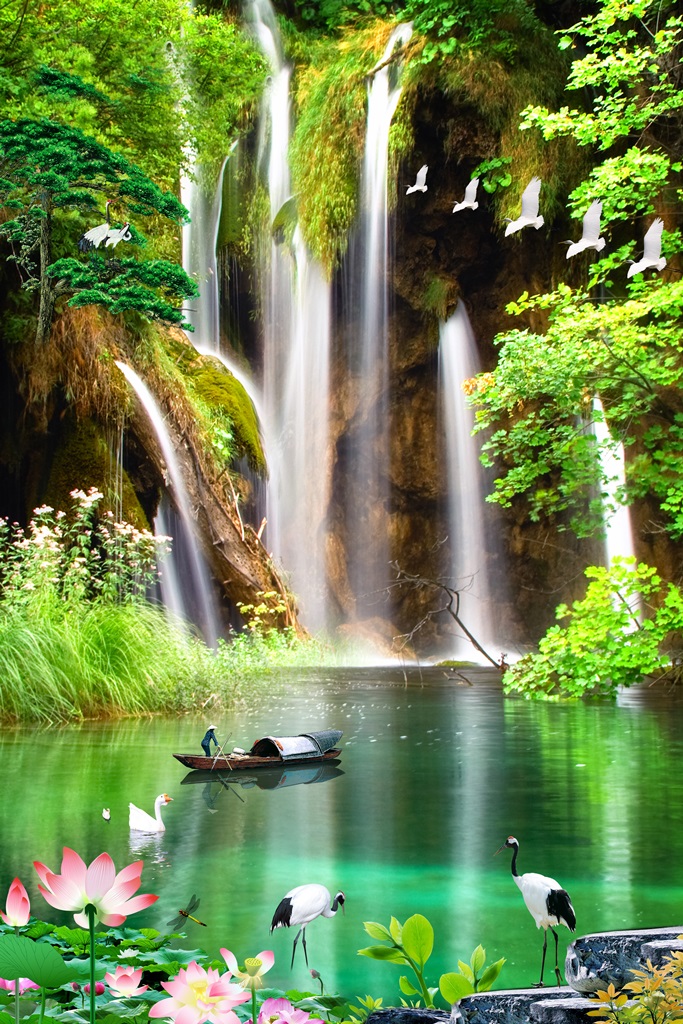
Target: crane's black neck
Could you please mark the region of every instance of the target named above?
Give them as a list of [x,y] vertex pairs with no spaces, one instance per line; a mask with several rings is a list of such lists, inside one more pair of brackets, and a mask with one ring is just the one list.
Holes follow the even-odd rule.
[[331,908],[332,913],[336,913],[340,904],[343,904],[344,900],[337,894],[334,898],[332,903]]
[[516,862],[519,849],[518,845],[514,844],[512,847],[513,853],[511,863],[511,872],[514,877],[518,877],[518,873],[516,865]]

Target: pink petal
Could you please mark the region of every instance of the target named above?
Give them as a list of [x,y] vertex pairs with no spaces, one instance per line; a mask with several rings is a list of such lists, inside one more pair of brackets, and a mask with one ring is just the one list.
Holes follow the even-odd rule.
[[12,881],[9,888],[6,906],[7,916],[2,915],[6,923],[16,926],[20,926],[24,925],[28,922],[30,915],[30,903],[26,889],[18,877]]
[[203,1018],[201,1011],[197,1008],[185,1005],[179,1010],[175,1016],[175,1024],[198,1024]]
[[116,876],[114,884],[115,886],[132,880],[136,878],[139,880],[141,875],[144,864],[144,861],[140,860],[127,866],[119,872]]
[[89,901],[95,904],[102,900],[114,883],[116,875],[114,862],[108,853],[101,853],[90,865],[87,869],[85,889]]
[[104,925],[108,927],[117,927],[124,923],[126,919],[126,916],[121,914],[109,914],[100,912],[97,915],[97,919]]
[[266,950],[257,954],[257,958],[261,960],[263,965],[259,973],[264,974],[271,969],[274,963],[274,951]]
[[87,914],[81,912],[77,913],[74,913],[74,920],[77,925],[85,930],[89,930],[89,920]]
[[121,905],[120,910],[125,911],[126,915],[138,912],[146,908],[158,900],[159,896],[152,894],[140,894]]
[[47,885],[47,875],[51,873],[49,868],[41,862],[33,862],[33,865],[37,873],[43,884]]
[[85,893],[86,889],[86,880],[87,868],[85,863],[81,857],[74,851],[68,847],[64,847],[61,869],[61,874],[69,878]]
[[114,884],[105,894],[100,904],[103,908],[109,908],[113,909],[123,905],[137,890],[140,885],[140,878],[135,878],[121,884]]
[[57,909],[69,911],[81,910],[83,906],[82,894],[74,884],[63,881],[62,876],[48,875],[51,880],[49,890],[39,885],[38,889],[49,904]]
[[175,1011],[168,1005],[175,1001],[167,999],[162,999],[151,1006],[149,1010],[149,1017],[162,1017],[170,1020],[174,1015]]
[[232,975],[238,973],[238,963],[233,953],[225,948],[221,948],[220,952],[226,963]]

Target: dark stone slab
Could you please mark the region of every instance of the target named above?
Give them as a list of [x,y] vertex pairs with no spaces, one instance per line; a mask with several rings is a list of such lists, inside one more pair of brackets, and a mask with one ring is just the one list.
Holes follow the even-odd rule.
[[568,1003],[582,1003],[586,1001],[567,987],[550,989],[537,988],[506,990],[478,993],[465,997],[454,1007],[451,1018],[452,1024],[528,1024],[532,1019],[541,1021],[561,1019],[542,1016],[537,1018],[533,1016],[535,1006],[539,1004]]
[[577,939],[569,945],[565,966],[565,977],[571,988],[581,993],[591,993],[604,988],[611,982],[618,989],[632,979],[631,970],[642,968],[646,959],[641,949],[647,943],[660,940],[668,942],[677,940],[683,928],[644,929],[637,931],[620,931],[588,935]]
[[663,940],[659,939],[644,944],[641,949],[641,955],[644,960],[650,960],[654,966],[658,967],[662,966],[665,960],[671,953],[678,952],[683,952],[683,940],[679,939],[675,940]]
[[542,999],[532,1004],[530,1008],[530,1020],[539,1024],[588,1024],[592,1019],[586,1015],[589,1010],[595,1009],[595,1003],[589,999],[575,993],[570,997],[564,997],[556,999]]
[[373,1011],[368,1017],[366,1024],[430,1024],[435,1021],[439,1024],[444,1024],[449,1020],[449,1012],[438,1009],[396,1007]]

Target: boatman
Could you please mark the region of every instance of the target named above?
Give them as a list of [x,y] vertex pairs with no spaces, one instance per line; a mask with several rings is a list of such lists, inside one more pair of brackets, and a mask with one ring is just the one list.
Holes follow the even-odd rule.
[[208,729],[201,742],[201,745],[207,757],[211,756],[211,742],[213,742],[218,750],[219,746],[215,733],[216,725],[209,725]]

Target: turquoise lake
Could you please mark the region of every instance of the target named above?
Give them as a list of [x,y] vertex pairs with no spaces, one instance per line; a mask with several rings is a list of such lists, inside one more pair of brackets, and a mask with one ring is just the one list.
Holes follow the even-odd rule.
[[[5,795],[0,808],[0,905],[15,874],[27,885],[36,917],[68,922],[41,899],[32,862],[39,859],[58,871],[63,844],[74,848],[88,861],[106,849],[119,867],[143,857],[142,891],[159,894],[158,903],[128,922],[163,929],[196,892],[206,929],[189,922],[183,948],[231,949],[239,960],[273,948],[277,962],[266,980],[276,987],[313,988],[299,944],[293,971],[289,968],[293,931],[268,932],[273,912],[286,890],[307,881],[346,893],[346,913],[313,922],[307,930],[309,964],[320,972],[328,991],[384,997],[385,1003],[398,1003],[400,968],[359,957],[356,950],[372,943],[362,924],[423,913],[435,927],[435,950],[426,974],[431,985],[482,942],[490,959],[508,958],[497,987],[522,986],[538,980],[542,941],[510,875],[509,852],[492,856],[510,833],[520,840],[519,871],[538,871],[556,878],[570,892],[577,915],[577,934],[625,928],[683,924],[683,696],[643,689],[626,692],[616,702],[543,705],[503,697],[495,674],[479,668],[465,673],[472,685],[444,672],[369,668],[326,671],[277,684],[244,707],[179,718],[157,718],[44,729],[4,729],[0,742]],[[344,729],[342,762],[320,778],[312,767],[241,784],[238,776],[194,785],[171,753],[201,753],[199,742],[209,721],[217,723],[219,739],[245,747],[264,734],[284,735],[326,727]],[[129,800],[151,812],[156,795],[165,791],[174,799],[163,812],[167,830],[158,836],[130,836],[128,826]],[[572,936],[560,928],[560,958]],[[111,807],[110,823],[100,816],[104,806]]]

